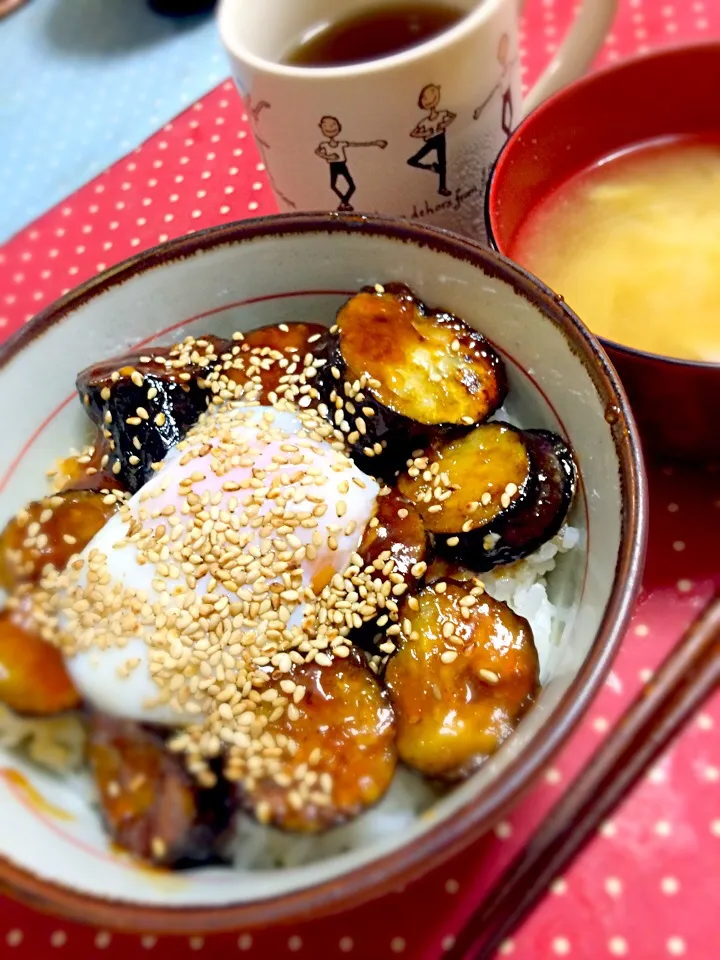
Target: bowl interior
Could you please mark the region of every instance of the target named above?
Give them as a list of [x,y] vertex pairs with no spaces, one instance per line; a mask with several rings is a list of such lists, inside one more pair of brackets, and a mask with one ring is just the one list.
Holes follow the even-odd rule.
[[[392,829],[348,852],[304,867],[262,871],[214,868],[173,875],[140,869],[112,852],[82,778],[61,779],[44,774],[7,749],[0,754],[0,811],[12,829],[0,831],[0,877],[8,863],[33,876],[88,895],[145,905],[198,907],[251,903],[331,882],[357,868],[377,867],[374,879],[366,869],[363,882],[368,889],[462,844],[497,817],[503,806],[547,760],[600,680],[626,619],[642,550],[639,465],[622,402],[603,358],[563,305],[511,264],[458,239],[402,225],[307,218],[277,218],[197,235],[116,270],[54,309],[0,356],[0,406],[6,459],[0,473],[0,522],[4,523],[28,498],[44,493],[48,466],[87,436],[86,417],[72,390],[76,373],[87,364],[147,342],[171,342],[189,333],[227,333],[267,323],[295,320],[332,322],[336,307],[361,285],[389,279],[406,281],[423,300],[457,313],[488,336],[505,357],[511,385],[510,412],[529,426],[552,428],[570,437],[583,477],[572,521],[582,530],[582,542],[551,576],[551,595],[567,617],[557,630],[546,684],[539,702],[507,744],[471,779],[400,831]],[[327,903],[348,893],[337,884],[323,888]],[[42,799],[25,788],[7,771],[20,771]]]

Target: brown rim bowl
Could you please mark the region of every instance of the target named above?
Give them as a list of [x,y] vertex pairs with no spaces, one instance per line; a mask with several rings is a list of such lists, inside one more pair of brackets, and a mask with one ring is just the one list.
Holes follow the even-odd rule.
[[[720,111],[716,94],[720,80],[720,42],[665,49],[633,58],[592,74],[560,91],[528,116],[514,132],[496,162],[487,195],[486,218],[490,244],[502,253],[511,256],[514,240],[528,212],[568,178],[611,155],[641,143],[680,136],[707,137],[720,142]],[[717,427],[717,410],[720,406],[720,364],[691,361],[653,354],[600,338],[625,385],[646,451],[660,458],[702,462],[720,459],[720,431]]]
[[[0,781],[0,810],[14,828],[0,844],[0,883],[4,890],[41,908],[105,927],[139,932],[208,933],[289,922],[334,912],[389,892],[425,872],[488,831],[531,784],[574,729],[596,693],[622,640],[640,583],[646,533],[645,481],[639,444],[624,393],[603,351],[565,304],[537,280],[505,258],[470,241],[411,222],[356,216],[312,214],[270,217],[206,230],[152,249],[92,279],[44,311],[0,350],[0,407],[9,465],[0,477],[0,521],[42,488],[45,467],[77,438],[85,414],[71,396],[76,371],[87,364],[159,336],[167,342],[187,333],[226,332],[284,319],[332,319],[340,302],[363,283],[393,280],[406,281],[426,302],[449,309],[481,328],[505,357],[515,414],[530,425],[563,431],[575,448],[582,478],[572,520],[581,533],[576,552],[561,559],[551,581],[552,598],[571,605],[573,614],[551,644],[544,693],[506,745],[473,776],[400,835],[311,867],[254,874],[235,890],[236,874],[195,871],[180,878],[188,884],[163,893],[138,871],[120,873],[91,811],[81,812],[69,838],[18,803]],[[29,369],[42,385],[34,402],[11,403]],[[36,853],[21,839],[25,830],[35,838]]]

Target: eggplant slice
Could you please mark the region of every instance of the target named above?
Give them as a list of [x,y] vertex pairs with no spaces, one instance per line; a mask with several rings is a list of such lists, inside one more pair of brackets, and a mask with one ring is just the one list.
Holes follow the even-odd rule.
[[[364,563],[366,570],[373,567],[375,576],[381,581],[389,580],[392,586],[404,582],[412,593],[419,587],[418,569],[425,564],[427,553],[427,538],[421,517],[414,505],[393,488],[387,494],[379,496],[376,501],[376,513],[366,527],[358,552]],[[384,628],[378,625],[378,619],[387,621],[386,611],[382,608],[376,617],[366,621],[351,634],[353,642],[372,656],[381,654],[380,645],[387,641]]]
[[80,454],[68,457],[59,462],[52,474],[53,483],[62,493],[82,490],[107,493],[114,491],[126,492],[119,477],[111,472],[110,457],[111,452],[109,440],[104,436],[103,431],[98,430],[94,443]]
[[346,658],[335,657],[329,665],[312,662],[299,665],[283,676],[282,683],[304,688],[303,696],[291,702],[279,718],[270,721],[264,726],[263,737],[269,737],[277,743],[292,741],[297,746],[291,754],[281,748],[272,772],[257,778],[250,771],[238,773],[240,795],[244,805],[261,821],[288,831],[314,833],[348,821],[379,800],[390,786],[396,766],[395,725],[390,700],[360,653],[353,648]]
[[534,489],[532,462],[527,443],[521,431],[505,423],[493,422],[478,427],[463,436],[438,441],[411,461],[408,470],[398,479],[398,488],[417,508],[428,531],[462,555],[475,549],[490,528],[502,517],[510,517]]
[[402,607],[403,632],[398,652],[387,663],[385,681],[396,715],[398,755],[403,762],[429,777],[452,781],[468,776],[505,741],[534,700],[539,688],[539,664],[529,623],[504,604],[483,594],[482,589],[464,581],[442,580],[424,587],[414,600],[410,598]]
[[493,526],[491,535],[484,538],[479,551],[472,556],[473,564],[480,570],[487,570],[498,565],[510,563],[527,557],[559,532],[571,507],[577,484],[577,469],[571,449],[564,440],[552,432],[543,430],[528,430],[523,433],[531,456],[535,486],[533,493],[506,519],[502,519]]
[[389,572],[398,575],[411,587],[418,581],[411,571],[414,566],[426,560],[426,535],[422,519],[416,507],[393,488],[388,494],[378,497],[375,517],[367,525],[358,552],[367,566],[373,564],[382,571],[390,561],[393,567]]
[[17,616],[7,610],[0,612],[0,700],[18,714],[30,716],[48,716],[79,708],[80,698],[65,667],[64,660],[59,650],[47,643],[31,629],[22,624]]
[[162,461],[170,449],[178,443],[207,407],[209,393],[205,379],[229,344],[208,336],[197,340],[189,338],[173,348],[148,348],[143,352],[109,360],[80,372],[77,381],[78,392],[93,422],[101,429],[111,450],[101,466],[109,468],[127,490],[134,494],[153,474],[153,465]]
[[306,355],[315,353],[317,346],[327,334],[327,327],[317,324],[308,324],[299,322],[263,326],[246,333],[241,341],[234,342],[222,359],[222,363],[217,374],[213,374],[208,378],[211,382],[217,380],[219,391],[229,390],[232,397],[257,401],[262,404],[269,404],[283,397],[293,400],[298,391],[297,380],[302,372]]
[[469,582],[468,590],[477,585],[482,586],[482,580],[478,575],[478,571],[456,562],[445,554],[435,554],[428,565],[424,578],[426,585],[441,580],[451,580],[459,582]]
[[0,586],[11,594],[24,585],[37,583],[48,565],[60,571],[64,569],[72,556],[81,552],[118,508],[114,497],[97,492],[80,490],[63,492],[31,503],[11,519],[0,536]]
[[89,719],[88,758],[98,787],[101,810],[108,829],[114,841],[137,858],[157,866],[179,868],[226,862],[226,852],[235,811],[234,786],[221,778],[211,787],[200,787],[187,771],[182,756],[170,752],[161,733],[133,722],[94,713]]
[[410,448],[425,442],[443,428],[471,426],[483,422],[503,403],[507,390],[503,362],[487,340],[458,317],[443,312],[430,310],[401,283],[365,289],[351,298],[337,313],[337,321],[323,345],[326,362],[315,380],[322,399],[328,408],[328,416],[341,430],[355,454],[376,462],[376,471],[404,458]]

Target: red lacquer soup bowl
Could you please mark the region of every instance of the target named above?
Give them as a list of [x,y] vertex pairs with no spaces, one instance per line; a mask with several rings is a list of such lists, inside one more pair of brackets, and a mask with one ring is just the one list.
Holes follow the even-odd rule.
[[499,255],[460,238],[401,221],[309,214],[275,217],[207,230],[151,250],[101,275],[48,309],[0,351],[0,414],[4,459],[0,467],[0,526],[27,501],[46,490],[45,470],[73,446],[82,447],[89,422],[74,391],[75,374],[90,363],[153,343],[172,343],[189,334],[215,333],[220,336],[286,320],[333,323],[337,309],[360,286],[388,280],[405,281],[428,303],[453,311],[488,336],[505,359],[513,414],[519,421],[562,433],[574,448],[582,479],[570,519],[580,538],[548,578],[548,593],[563,611],[549,637],[547,669],[539,700],[504,746],[477,773],[444,798],[431,800],[397,828],[397,808],[390,812],[389,829],[375,831],[366,816],[342,851],[322,847],[282,869],[247,865],[244,846],[235,866],[190,869],[177,874],[140,869],[110,845],[97,809],[76,777],[49,776],[17,754],[0,747],[0,885],[33,902],[100,926],[143,931],[208,932],[299,920],[377,897],[426,870],[491,827],[541,771],[589,705],[623,636],[638,588],[646,528],[643,469],[636,434],[622,389],[602,350],[566,306],[538,282]]
[[[592,75],[564,89],[532,113],[513,134],[496,163],[487,199],[487,226],[491,245],[511,257],[515,242],[529,212],[569,178],[613,154],[642,143],[665,138],[690,136],[716,139],[720,133],[720,44],[714,43],[669,49],[635,58]],[[646,450],[663,457],[704,461],[720,458],[720,431],[717,424],[717,411],[720,407],[720,364],[689,361],[650,353],[603,339],[603,345],[617,368],[630,399]],[[687,322],[688,317],[678,317],[678,323]]]

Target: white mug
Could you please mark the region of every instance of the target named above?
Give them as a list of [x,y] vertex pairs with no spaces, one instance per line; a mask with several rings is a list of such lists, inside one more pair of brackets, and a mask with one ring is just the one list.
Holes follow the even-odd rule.
[[498,154],[522,116],[586,69],[602,43],[617,6],[617,0],[584,0],[566,40],[523,104],[518,39],[522,2],[511,0],[452,0],[453,7],[468,10],[464,17],[440,35],[410,49],[383,58],[346,66],[308,67],[284,64],[283,57],[314,27],[376,7],[379,0],[222,0],[219,12],[220,33],[231,59],[235,80],[247,102],[249,115],[281,210],[352,210],[426,219],[432,223],[485,241],[484,201],[489,172]]

